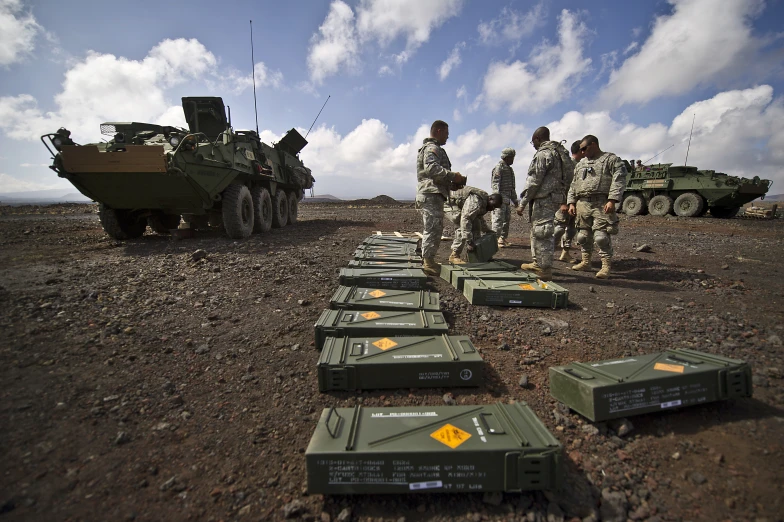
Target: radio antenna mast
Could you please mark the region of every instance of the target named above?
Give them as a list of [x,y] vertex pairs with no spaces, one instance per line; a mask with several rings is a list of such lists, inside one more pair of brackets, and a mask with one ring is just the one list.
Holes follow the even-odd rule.
[[696,117],[696,113],[694,113],[693,118],[693,120],[691,128],[690,135],[688,143],[686,157],[684,165],[685,166],[687,165],[691,139],[692,138],[694,123]]
[[644,162],[642,163],[644,164],[654,159],[660,155],[664,152],[675,146],[675,144],[674,144],[669,147],[663,150],[651,158],[647,160]]
[[310,131],[315,124],[317,120],[327,103],[331,96],[332,95],[328,95],[328,97],[324,104],[311,125],[307,132],[305,136],[306,139]]
[[252,66],[253,89],[254,97],[254,107],[255,115],[256,131],[257,137],[259,134],[258,120],[257,99],[256,95],[255,72],[255,63],[254,50],[253,39],[252,20],[250,20],[250,36],[251,44]]

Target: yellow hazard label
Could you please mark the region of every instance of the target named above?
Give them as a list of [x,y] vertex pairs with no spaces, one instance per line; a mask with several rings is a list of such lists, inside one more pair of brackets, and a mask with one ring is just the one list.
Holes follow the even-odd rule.
[[381,317],[381,315],[375,312],[367,312],[362,314],[361,315],[361,316],[368,320],[376,319],[380,317]]
[[388,338],[384,338],[372,343],[375,346],[382,350],[386,350],[394,347],[399,344]]
[[386,293],[380,290],[375,290],[369,293],[370,296],[377,298],[379,298],[387,295]]
[[534,290],[534,287],[530,284],[524,283],[526,284],[521,284],[517,285],[522,289],[525,290]]
[[447,424],[430,434],[431,437],[453,449],[456,448],[470,438],[470,434],[463,430],[450,424]]
[[657,370],[678,373],[684,373],[684,366],[680,365],[676,365],[660,363],[656,363],[653,369]]

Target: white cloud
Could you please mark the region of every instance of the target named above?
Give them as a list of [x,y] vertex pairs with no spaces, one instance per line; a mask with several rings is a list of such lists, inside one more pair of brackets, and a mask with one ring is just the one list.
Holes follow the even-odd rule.
[[305,81],[301,81],[296,84],[296,89],[306,94],[309,94],[316,97],[319,97],[319,94],[316,88],[312,82]]
[[385,65],[381,67],[380,67],[378,71],[378,75],[382,77],[394,75],[394,71],[389,66]]
[[467,90],[465,86],[466,85],[463,85],[457,89],[456,93],[456,97],[459,99],[466,99],[467,97]]
[[368,40],[376,40],[383,47],[387,46],[398,37],[404,37],[406,41],[406,49],[411,52],[429,40],[431,32],[449,19],[458,15],[462,8],[463,0],[361,0],[357,10],[357,28],[361,38]]
[[440,80],[444,81],[449,75],[454,68],[460,65],[461,61],[460,51],[465,47],[465,42],[458,42],[453,49],[445,61],[440,66],[438,70]]
[[576,15],[564,9],[559,18],[559,43],[552,45],[546,42],[534,50],[527,63],[517,60],[512,63],[496,62],[491,63],[484,78],[482,98],[492,111],[507,106],[512,112],[529,111],[538,111],[553,105],[569,96],[578,79],[584,75],[590,66],[591,60],[583,56],[583,47],[588,31],[584,24],[578,20]]
[[46,184],[20,179],[5,173],[0,173],[0,193],[9,193],[31,191],[54,189],[64,187],[63,182],[56,182],[52,184]]
[[168,122],[177,121],[182,125],[181,109],[175,110],[165,95],[165,89],[209,75],[216,67],[217,59],[196,39],[166,39],[153,48],[143,60],[133,60],[90,51],[84,59],[74,65],[66,72],[62,90],[55,98],[56,110],[49,112],[41,110],[36,99],[28,94],[11,97],[0,97],[0,127],[10,138],[37,140],[41,134],[52,132],[62,126],[69,128],[76,142],[89,142],[98,140],[99,124],[105,121],[133,121]]
[[656,18],[650,35],[638,52],[630,57],[617,69],[612,72],[608,84],[598,96],[603,106],[614,107],[629,103],[644,103],[661,96],[672,96],[686,93],[698,86],[720,80],[731,69],[739,67],[755,53],[757,45],[753,37],[751,20],[759,14],[763,5],[762,0],[725,0],[718,4],[713,0],[668,0],[674,9],[672,14],[663,15]]
[[462,115],[459,109],[454,109],[453,112],[453,120],[457,122],[463,121],[462,120]]
[[[230,69],[215,86],[213,90],[220,91],[230,90],[233,94],[240,94],[246,90],[253,88],[253,74],[245,74],[234,69]],[[281,88],[283,84],[283,74],[278,70],[272,71],[262,62],[257,62],[254,66],[255,81],[257,87],[264,87]]]
[[23,163],[18,166],[25,168],[47,168],[52,164],[37,164],[27,163]]
[[0,66],[6,66],[22,61],[33,52],[35,45],[35,38],[42,29],[30,12],[24,12],[21,0],[0,0]]
[[481,42],[490,45],[496,45],[508,42],[516,43],[528,36],[544,24],[546,17],[546,9],[544,2],[540,1],[530,10],[526,12],[517,11],[506,6],[502,9],[498,17],[488,22],[481,22],[477,28]]
[[624,49],[623,54],[626,55],[635,50],[639,47],[639,43],[637,41],[633,41]]
[[322,83],[324,79],[337,73],[342,69],[353,71],[358,67],[359,61],[358,55],[359,45],[354,24],[354,13],[349,5],[341,0],[334,0],[330,6],[329,12],[318,32],[312,36],[307,62],[311,80],[317,84]]

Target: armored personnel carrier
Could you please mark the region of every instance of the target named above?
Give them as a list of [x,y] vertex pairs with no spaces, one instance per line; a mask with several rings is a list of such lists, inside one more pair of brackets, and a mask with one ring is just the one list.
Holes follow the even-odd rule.
[[628,174],[622,209],[628,215],[640,215],[648,213],[659,216],[670,214],[686,217],[702,216],[709,211],[713,217],[724,218],[734,217],[743,205],[766,194],[771,184],[771,180],[763,180],[756,176],[752,179],[736,177],[710,170],[700,170],[691,166],[674,166],[670,163],[654,165],[633,169],[627,164]]
[[69,181],[85,196],[99,203],[100,220],[106,233],[117,239],[128,239],[141,236],[148,225],[156,232],[165,233],[178,227],[182,217],[193,228],[204,228],[210,225],[223,227],[229,237],[239,239],[297,222],[298,203],[314,182],[311,172],[297,156],[308,142],[293,128],[280,141],[271,146],[261,142],[255,131],[234,131],[222,99],[218,97],[184,97],[181,102],[189,129],[134,122],[108,122],[101,125],[101,133],[112,138],[105,142],[82,145],[74,143],[65,127],[40,138],[54,158],[50,168]]

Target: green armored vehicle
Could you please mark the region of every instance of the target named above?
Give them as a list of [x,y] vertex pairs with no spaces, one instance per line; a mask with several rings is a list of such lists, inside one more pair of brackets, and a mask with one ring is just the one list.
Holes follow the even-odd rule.
[[106,232],[115,239],[127,239],[141,236],[148,225],[156,232],[165,233],[178,227],[182,216],[193,228],[222,225],[229,237],[238,239],[296,222],[299,202],[315,181],[297,155],[308,142],[293,128],[273,147],[263,143],[255,131],[234,131],[222,99],[218,97],[184,97],[181,102],[189,129],[135,122],[109,122],[101,125],[101,133],[112,137],[107,142],[79,145],[71,140],[69,131],[63,128],[40,138],[53,156],[52,169],[69,181],[83,194],[100,204],[100,220]]
[[673,213],[684,218],[704,215],[709,209],[712,216],[720,218],[734,217],[743,205],[765,195],[771,184],[771,180],[763,180],[756,176],[752,179],[736,177],[710,170],[700,170],[691,166],[674,166],[670,163],[645,166],[632,169],[627,162],[627,184],[621,209],[628,215],[642,215],[648,212],[652,215],[662,216]]

